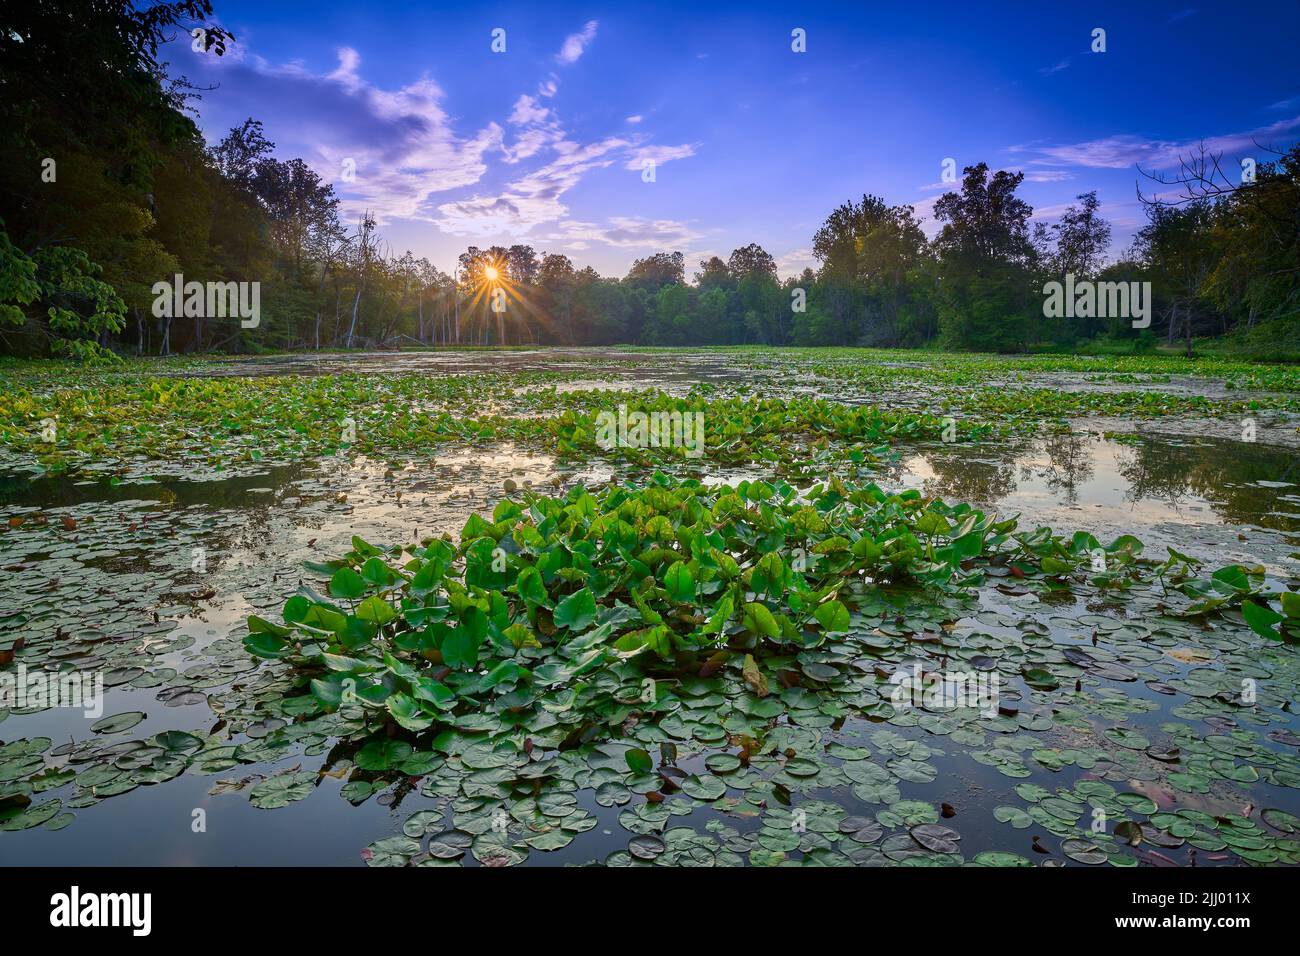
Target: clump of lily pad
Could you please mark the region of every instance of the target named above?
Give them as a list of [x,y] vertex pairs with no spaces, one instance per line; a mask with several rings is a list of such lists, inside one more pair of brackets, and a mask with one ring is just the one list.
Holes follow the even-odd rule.
[[[782,482],[711,486],[659,476],[648,485],[501,501],[489,520],[472,516],[459,537],[384,548],[354,537],[351,553],[308,568],[328,580],[323,592],[307,585],[285,604],[281,623],[252,616],[244,646],[256,656],[289,664],[292,681],[279,713],[335,723],[352,741],[353,773],[343,792],[354,803],[413,777],[427,796],[456,796],[451,813],[421,809],[396,836],[366,850],[367,863],[437,865],[472,855],[481,865],[514,865],[533,852],[561,849],[596,822],[572,797],[585,787],[635,836],[608,864],[639,865],[700,861],[778,864],[796,858],[817,863],[933,865],[964,862],[959,831],[943,823],[936,805],[903,797],[901,786],[932,783],[941,746],[881,728],[859,742],[825,742],[822,733],[852,714],[963,743],[975,759],[1014,779],[1030,776],[1024,756],[1053,772],[1072,765],[1111,777],[1160,779],[1135,762],[1168,763],[1221,779],[1245,779],[1234,761],[1200,761],[1117,724],[1088,744],[1053,748],[1028,735],[1064,726],[1091,738],[1094,703],[1065,686],[1136,678],[1103,647],[1057,646],[1026,628],[1022,648],[973,631],[957,643],[943,636],[990,579],[1014,595],[1031,588],[1045,599],[1076,586],[1100,595],[1156,586],[1189,599],[1168,613],[1189,620],[1282,602],[1282,631],[1289,634],[1288,596],[1269,593],[1258,575],[1237,566],[1197,579],[1194,562],[1176,554],[1156,563],[1128,536],[1104,546],[1085,533],[1063,539],[1042,528],[1029,533],[970,508],[833,480],[801,493]],[[1004,805],[993,816],[1017,829],[1038,824],[1059,838],[1066,861],[1128,865],[1162,839],[1155,800],[1096,781],[1057,795],[1025,784],[1030,810]],[[949,656],[1024,683],[998,713],[908,711],[891,700],[889,674],[932,640]],[[669,822],[702,804],[739,818],[763,816],[763,828],[707,838]],[[252,800],[268,809],[311,792],[309,775],[295,774],[258,783]],[[839,787],[881,810],[867,818],[794,796]],[[1288,834],[1259,846],[1241,833],[1237,843],[1260,859],[1291,859],[1294,842]],[[1273,779],[1294,786],[1294,767],[1242,742],[1241,753],[1274,762]],[[980,865],[1028,865],[1028,855],[988,850],[973,859]],[[1099,835],[1088,828],[1087,808],[1103,807],[1113,826]],[[1123,698],[1103,697],[1103,706],[1118,716]],[[1031,852],[1050,852],[1035,835]],[[1122,627],[1100,616],[1096,627]]]
[[252,616],[246,646],[255,655],[289,661],[310,678],[310,691],[326,708],[353,701],[417,733],[438,724],[470,725],[485,706],[518,714],[540,707],[552,712],[638,702],[619,701],[612,685],[592,675],[607,670],[666,675],[713,672],[734,662],[758,696],[767,696],[769,677],[757,663],[770,654],[818,648],[828,635],[850,630],[850,608],[865,588],[911,581],[938,587],[970,587],[981,579],[971,562],[997,553],[1015,527],[963,506],[953,508],[911,492],[889,496],[873,485],[852,489],[835,480],[802,496],[788,485],[748,482],[715,488],[660,476],[646,489],[614,488],[595,495],[579,487],[562,499],[529,494],[522,502],[501,501],[489,522],[475,515],[465,526],[458,546],[442,539],[385,549],[355,538],[351,554],[313,569],[329,575],[328,596],[306,587],[285,605],[282,624]]

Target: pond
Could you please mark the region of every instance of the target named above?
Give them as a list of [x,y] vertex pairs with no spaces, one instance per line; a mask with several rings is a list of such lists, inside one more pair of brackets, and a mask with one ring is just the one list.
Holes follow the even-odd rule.
[[[1095,403],[1067,415],[1018,412],[1018,427],[987,435],[892,437],[863,458],[839,455],[861,443],[803,434],[779,462],[739,456],[661,462],[565,452],[562,444],[507,431],[405,453],[359,449],[231,462],[154,458],[127,446],[110,473],[44,467],[24,447],[10,447],[0,487],[0,674],[92,673],[103,678],[102,709],[37,705],[0,709],[0,857],[5,864],[652,865],[1232,865],[1300,862],[1300,738],[1293,709],[1300,677],[1297,645],[1249,626],[1242,597],[1291,590],[1297,575],[1300,480],[1288,392],[1229,393],[1221,380],[1181,375],[1167,393],[1155,372],[1139,391],[1260,403],[1258,436],[1234,439],[1236,406],[1196,416]],[[549,684],[542,679],[601,626],[625,632],[636,612],[629,592],[611,590],[582,625],[558,597],[601,580],[600,552],[565,569],[529,621],[541,643],[516,648],[532,678],[489,688],[473,666],[440,678],[461,692],[460,705],[395,723],[354,700],[324,706],[310,679],[371,673],[339,657],[317,670],[248,652],[249,616],[294,625],[285,603],[297,592],[339,597],[338,559],[353,551],[360,571],[372,545],[392,569],[429,559],[443,534],[456,543],[474,514],[504,525],[522,520],[501,505],[542,496],[614,514],[617,486],[647,488],[657,467],[666,493],[706,504],[698,515],[742,562],[747,531],[726,515],[728,492],[794,520],[804,504],[837,516],[827,477],[881,492],[855,516],[934,542],[972,525],[985,546],[951,560],[952,585],[836,570],[832,589],[845,613],[763,642],[760,612],[728,624],[731,654],[608,656]],[[241,360],[175,369],[178,378],[268,380],[364,373],[377,377],[510,376],[504,417],[540,420],[611,389],[719,399],[753,394],[916,409],[998,424],[988,393],[1021,389],[1104,395],[1086,373],[998,364],[960,382],[936,364],[882,374],[850,356],[833,364],[775,352],[611,353],[536,351]],[[677,527],[683,560],[663,559],[654,605],[700,624],[724,591],[708,589],[697,542]],[[1046,525],[1068,546],[1077,530],[1097,539],[1059,571],[1011,540]],[[1184,614],[1193,585],[1224,565],[1250,569],[1215,613]],[[911,677],[968,675],[984,692],[955,701],[899,694]],[[749,564],[774,549],[791,591],[804,587],[794,542],[755,544]],[[744,597],[797,619],[791,599],[746,576]],[[932,498],[945,503],[941,532],[916,517]],[[516,525],[511,561],[533,554]],[[438,625],[413,613],[409,635]],[[828,530],[820,557],[838,561]],[[1170,549],[1203,566],[1164,561]],[[992,526],[1018,515],[1014,533]]]

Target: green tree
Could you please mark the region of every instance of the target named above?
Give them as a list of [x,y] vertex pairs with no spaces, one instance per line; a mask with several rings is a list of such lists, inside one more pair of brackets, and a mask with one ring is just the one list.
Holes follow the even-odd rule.
[[100,342],[109,334],[120,331],[124,327],[126,306],[114,288],[96,277],[102,270],[82,251],[68,247],[46,247],[29,256],[12,244],[0,220],[0,325],[44,340],[45,347],[55,355],[83,360],[115,358]]
[[945,345],[956,348],[1004,351],[1023,349],[1032,337],[1036,322],[1042,318],[1042,296],[1033,289],[1034,250],[1029,238],[1028,223],[1033,208],[1014,194],[1023,180],[1023,173],[997,172],[990,177],[986,163],[965,167],[961,192],[948,192],[935,203],[935,218],[943,224],[935,242],[943,268],[937,298],[939,324]]

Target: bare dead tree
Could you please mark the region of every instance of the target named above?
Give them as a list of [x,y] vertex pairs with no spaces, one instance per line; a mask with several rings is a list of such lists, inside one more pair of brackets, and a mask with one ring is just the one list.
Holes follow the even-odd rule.
[[[1157,191],[1148,196],[1143,193],[1141,179],[1136,184],[1137,198],[1146,207],[1172,208],[1192,203],[1208,201],[1214,202],[1231,196],[1241,200],[1251,200],[1268,218],[1281,222],[1286,222],[1271,214],[1265,205],[1256,201],[1263,198],[1256,188],[1260,181],[1239,176],[1235,182],[1223,169],[1223,152],[1211,152],[1202,141],[1193,152],[1179,156],[1179,169],[1176,174],[1145,170],[1139,163],[1136,170],[1144,177],[1161,186],[1173,187],[1180,191],[1175,198],[1164,197]],[[1285,151],[1260,143],[1252,137],[1252,141],[1258,150],[1280,158],[1285,155]]]

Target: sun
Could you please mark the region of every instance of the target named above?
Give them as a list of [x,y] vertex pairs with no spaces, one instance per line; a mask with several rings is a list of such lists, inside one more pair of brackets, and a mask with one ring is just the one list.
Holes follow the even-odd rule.
[[484,271],[485,277],[490,281],[496,281],[499,275],[498,270],[495,266],[488,265]]

